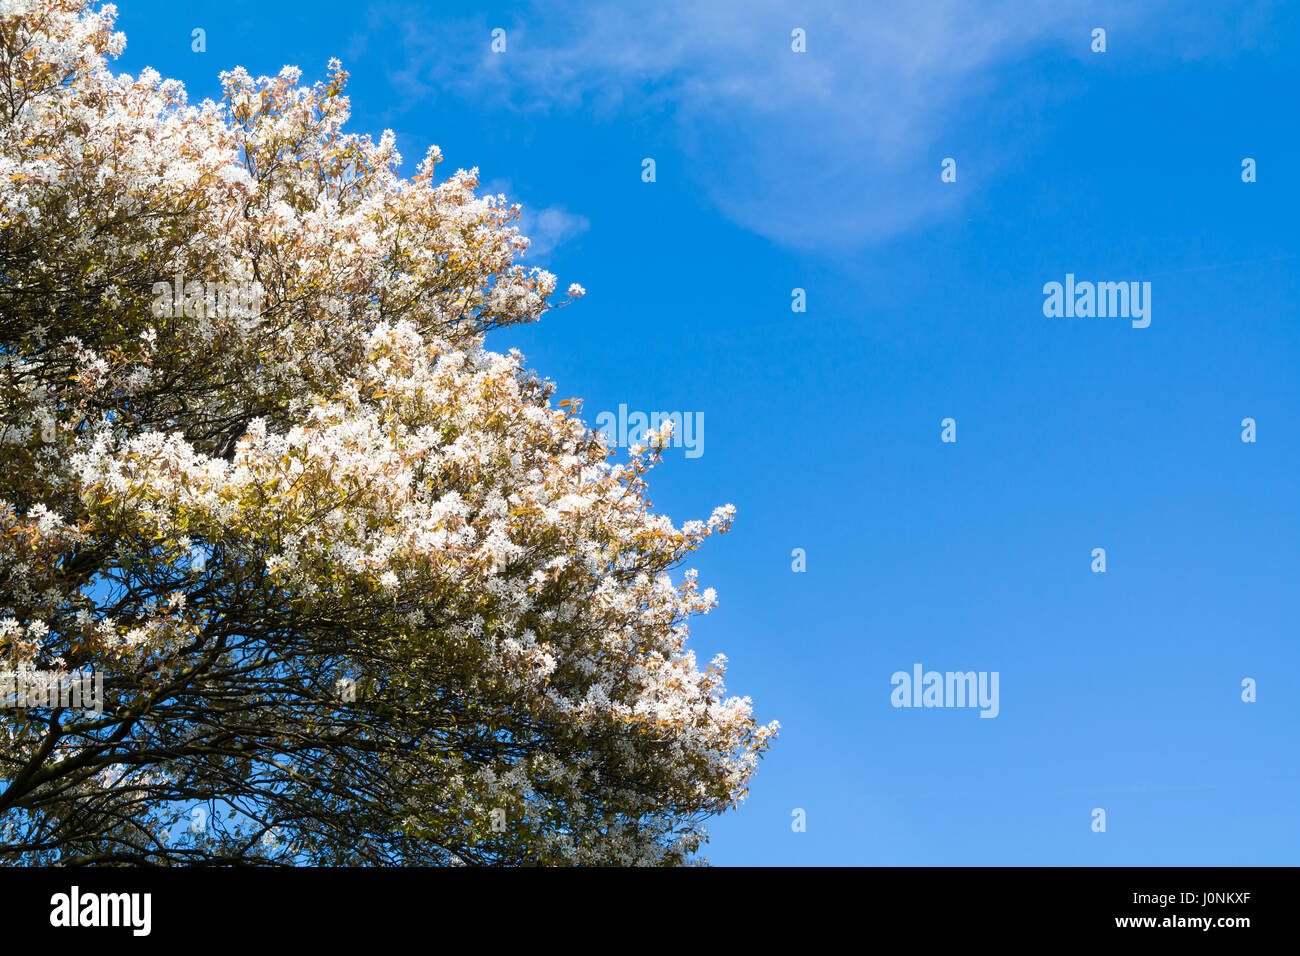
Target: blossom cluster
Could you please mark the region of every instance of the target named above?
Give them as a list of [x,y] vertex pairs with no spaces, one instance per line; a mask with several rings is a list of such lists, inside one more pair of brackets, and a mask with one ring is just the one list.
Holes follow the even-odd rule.
[[[222,75],[224,100],[189,105],[182,85],[147,70],[138,77],[113,74],[106,61],[124,48],[111,8],[74,0],[0,0],[0,206],[0,399],[0,652],[47,666],[104,666],[110,687],[143,687],[193,666],[187,654],[224,619],[232,590],[252,586],[314,627],[361,606],[371,609],[366,641],[408,663],[388,674],[414,701],[437,701],[454,674],[456,693],[481,699],[484,726],[525,713],[538,738],[494,756],[444,749],[412,778],[411,832],[442,823],[476,841],[495,807],[549,860],[649,863],[681,859],[701,843],[700,819],[738,802],[777,725],[757,723],[748,699],[725,695],[722,657],[701,671],[688,645],[687,620],[717,603],[689,569],[672,575],[705,538],[731,527],[731,505],[679,527],[649,507],[645,480],[659,450],[638,447],[626,462],[513,353],[486,350],[490,329],[537,320],[553,303],[555,276],[523,265],[517,206],[477,196],[478,172],[464,169],[439,182],[434,147],[411,179],[401,178],[394,137],[347,134],[346,73],[333,61],[326,81],[306,88],[294,67],[256,80],[240,68]],[[155,289],[195,282],[217,289],[257,288],[256,308],[156,308]],[[39,736],[19,732],[7,760],[35,759]],[[196,549],[221,559],[191,567]]]

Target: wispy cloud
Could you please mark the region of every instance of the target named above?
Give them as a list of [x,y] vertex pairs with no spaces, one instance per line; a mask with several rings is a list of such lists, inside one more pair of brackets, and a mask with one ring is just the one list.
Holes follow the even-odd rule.
[[520,232],[530,240],[527,256],[528,263],[532,265],[544,265],[551,254],[558,246],[583,234],[590,228],[590,221],[584,216],[571,212],[563,204],[535,207],[515,195],[510,181],[505,179],[495,179],[483,185],[480,192],[485,195],[504,195],[509,202],[518,202],[521,206],[520,216],[517,224]]
[[[1018,138],[1033,136],[1034,118],[1067,92],[1025,88],[1008,80],[1015,67],[1047,51],[1086,62],[1091,28],[1106,28],[1112,56],[1157,60],[1230,55],[1260,37],[1270,3],[1198,4],[1194,10],[1163,0],[990,0],[980,3],[939,0],[872,4],[808,2],[662,0],[650,5],[551,3],[520,7],[513,21],[434,21],[429,7],[387,7],[375,16],[396,35],[389,79],[407,95],[425,97],[441,90],[519,110],[588,111],[610,115],[670,105],[678,142],[718,209],[747,228],[791,246],[865,243],[936,221],[958,208],[967,189],[938,189],[939,161],[950,154],[978,182],[993,182]],[[508,56],[490,53],[485,38],[495,25],[507,28]],[[791,52],[791,30],[806,30],[807,53]],[[565,232],[562,212],[553,219],[557,235]]]

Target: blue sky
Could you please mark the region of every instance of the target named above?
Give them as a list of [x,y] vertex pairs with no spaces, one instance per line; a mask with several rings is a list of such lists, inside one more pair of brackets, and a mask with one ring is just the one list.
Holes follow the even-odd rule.
[[[484,183],[525,204],[534,262],[589,290],[581,303],[490,339],[491,348],[518,347],[585,410],[687,411],[704,415],[702,455],[671,448],[651,484],[654,504],[681,522],[733,501],[736,530],[708,544],[695,563],[721,605],[693,628],[699,657],[730,656],[729,686],[784,728],[741,810],[711,825],[714,864],[1093,865],[1293,864],[1300,862],[1299,657],[1296,626],[1300,449],[1296,89],[1300,87],[1300,13],[1277,3],[1123,3],[827,3],[475,4],[121,0],[125,72],[150,66],[185,81],[193,100],[218,95],[217,72],[241,64],[256,74],[295,64],[314,82],[337,55],[351,74],[354,131],[395,130],[410,172],[432,142],[443,148],[445,171],[478,166]],[[1082,281],[1151,281],[1151,326],[1137,329],[1125,318],[1046,318],[1042,285],[1070,273]],[[1000,712],[891,707],[891,674],[924,669],[999,672]],[[957,442],[941,442],[941,419],[956,419]],[[940,181],[943,158],[957,160],[957,182]],[[791,312],[792,289],[806,289],[807,312]],[[506,30],[506,53],[490,51],[492,29]],[[792,29],[806,30],[807,53],[791,51]],[[206,53],[191,52],[192,29],[206,30]],[[1243,158],[1257,161],[1257,182],[1242,183]],[[1243,678],[1257,681],[1257,702],[1241,701]],[[1245,417],[1257,421],[1257,442],[1240,440]],[[1095,27],[1107,30],[1105,53],[1090,50]],[[1106,548],[1106,573],[1090,570],[1096,547]],[[643,158],[656,159],[656,182],[642,182]],[[792,572],[792,549],[805,549],[807,571]],[[793,809],[806,811],[807,832],[792,832]],[[1091,829],[1097,807],[1106,809],[1106,833]]]

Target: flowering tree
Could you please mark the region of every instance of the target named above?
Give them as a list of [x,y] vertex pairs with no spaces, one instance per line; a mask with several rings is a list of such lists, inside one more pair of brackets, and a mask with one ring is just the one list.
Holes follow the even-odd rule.
[[0,0],[0,665],[31,674],[62,670],[103,673],[103,706],[11,706],[0,711],[0,861],[43,863],[680,863],[702,844],[704,819],[736,804],[777,726],[756,723],[748,700],[724,697],[721,657],[701,672],[687,646],[687,619],[715,604],[690,570],[668,576],[705,538],[730,526],[732,507],[679,527],[649,510],[644,481],[665,436],[616,465],[604,441],[511,354],[484,351],[485,332],[537,319],[550,305],[555,277],[515,262],[527,246],[503,197],[478,198],[475,171],[435,180],[436,147],[411,179],[398,178],[394,139],[347,135],[346,75],[335,61],[326,82],[301,88],[297,69],[255,80],[241,69],[223,75],[223,102],[188,106],[181,85],[148,70],[136,77],[112,74],[105,61],[124,47],[113,10],[81,0]]

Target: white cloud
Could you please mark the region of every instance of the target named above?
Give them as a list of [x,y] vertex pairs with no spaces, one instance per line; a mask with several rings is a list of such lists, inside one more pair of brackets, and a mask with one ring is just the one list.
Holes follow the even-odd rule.
[[495,179],[481,187],[480,192],[485,195],[504,194],[510,203],[518,202],[522,206],[517,224],[520,233],[531,240],[525,262],[531,265],[544,265],[545,261],[558,246],[583,234],[590,228],[590,221],[584,216],[571,212],[563,205],[553,205],[535,208],[514,196],[510,180]]
[[[513,22],[462,21],[425,28],[430,14],[412,7],[404,16],[403,56],[395,59],[389,78],[418,96],[440,89],[522,110],[593,111],[610,117],[654,107],[670,106],[680,150],[717,207],[736,222],[776,241],[798,246],[855,245],[924,225],[954,212],[971,183],[990,183],[1024,137],[1032,138],[1043,113],[1069,93],[1008,83],[1010,70],[1047,50],[1059,61],[1079,60],[1081,73],[1091,67],[1090,30],[1106,27],[1111,57],[1163,59],[1230,54],[1254,40],[1269,4],[1242,2],[1220,12],[1201,4],[1190,12],[1169,0],[1013,0],[871,3],[659,0],[650,5],[554,3],[521,9]],[[946,188],[938,181],[940,160],[957,157],[961,189]],[[509,48],[504,56],[489,52],[486,38],[497,25],[506,26]],[[792,53],[790,35],[795,26],[807,30],[807,53]],[[570,228],[559,209],[549,227],[557,237]]]

